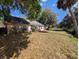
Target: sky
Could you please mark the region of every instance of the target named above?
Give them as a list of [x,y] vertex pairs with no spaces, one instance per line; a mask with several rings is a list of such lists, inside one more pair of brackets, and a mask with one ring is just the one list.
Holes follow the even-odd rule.
[[[62,9],[58,9],[56,6],[56,4],[58,0],[41,0],[40,3],[41,7],[42,5],[42,10],[45,10],[47,8],[51,9],[54,13],[56,13],[57,17],[57,21],[59,24],[68,13],[68,10],[64,11]],[[22,14],[20,14],[22,13],[17,10],[13,11],[15,10],[12,10],[11,13],[13,16],[22,17],[20,18],[25,18],[26,16]]]
[[27,17],[18,10],[11,10],[11,15],[14,16],[22,18],[26,18]]
[[67,15],[67,11],[63,11],[62,9],[58,9],[56,5],[56,4],[58,0],[41,0],[40,5],[41,5],[43,10],[45,10],[47,8],[51,9],[57,16],[57,19],[58,23],[62,21],[65,16]]

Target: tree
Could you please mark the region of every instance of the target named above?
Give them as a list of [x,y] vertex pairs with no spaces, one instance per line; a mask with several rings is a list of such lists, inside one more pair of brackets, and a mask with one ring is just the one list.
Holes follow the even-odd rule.
[[65,30],[67,31],[71,29],[73,29],[74,30],[72,21],[70,20],[72,20],[71,16],[67,15],[66,15],[63,20],[60,24],[60,28],[61,27]]
[[65,16],[63,20],[59,25],[61,28],[69,33],[70,33],[75,36],[76,36],[76,33],[73,26],[74,25],[72,21],[72,17],[68,15],[66,16]]
[[58,0],[57,5],[58,8],[61,9],[66,10],[68,8],[71,15],[74,26],[75,32],[76,30],[76,35],[78,35],[78,29],[76,19],[73,12],[72,13],[71,7],[79,0]]
[[[23,13],[23,14],[27,14],[27,18],[29,15],[29,18],[36,18],[39,14],[41,10],[40,7],[41,9],[40,3],[39,5],[40,0],[0,0],[0,15],[3,16],[5,21],[9,20],[11,19],[6,19],[6,16],[8,18],[9,17],[11,12],[10,12],[13,8],[14,10],[17,9]],[[6,59],[10,59],[10,56],[11,58],[14,54],[16,50],[17,52],[15,55],[16,56],[18,56],[18,53],[20,53],[20,49],[21,51],[22,49],[27,47],[27,43],[26,45],[27,41],[27,38],[28,32],[26,36],[25,36],[20,33],[21,34],[15,34],[15,36],[13,32],[12,34],[5,36],[1,36],[5,38],[1,38],[0,42],[1,41],[0,43],[2,43],[2,46],[0,46],[1,47],[5,47],[5,49],[4,49],[0,52],[5,52],[6,49],[9,53],[9,49],[11,53],[9,55],[8,53],[4,54],[2,54],[4,53],[0,54],[0,56],[2,55],[4,56],[0,57],[0,59],[4,59],[6,56]],[[7,25],[6,23],[6,28],[0,28],[0,32],[2,32],[0,34],[2,34],[6,32],[7,32]],[[20,47],[23,45],[25,47]],[[14,39],[11,38],[12,36],[13,38]],[[8,40],[3,40],[6,39]],[[13,42],[14,40],[14,44]]]
[[[68,15],[66,15],[63,20],[59,25],[59,27],[68,32],[74,35],[76,35],[75,28],[74,30],[74,25],[72,21],[72,17]],[[78,8],[74,8],[73,11],[74,14],[76,18],[76,21],[78,21]],[[77,22],[77,24],[78,24],[78,23]]]
[[24,0],[0,0],[0,5],[1,9],[0,7],[0,12],[4,14],[2,15],[5,16],[5,17],[9,15],[10,15],[10,10],[13,9],[17,9],[21,11],[22,13],[26,14],[29,19],[31,18],[31,19],[35,18],[34,19],[38,17],[41,11],[40,0],[26,0],[28,1]]
[[56,20],[56,14],[49,9],[47,9],[43,11],[41,15],[41,16],[38,21],[43,24],[49,26],[55,26],[57,22],[56,23],[57,18]]
[[73,12],[75,16],[77,23],[78,26],[78,8],[74,7],[73,9],[74,11]]
[[27,16],[29,17],[26,17],[32,20],[38,18],[38,17],[40,14],[42,8],[41,8],[40,4],[40,0],[31,0],[25,1],[27,0],[21,0],[21,4],[23,7],[24,8],[27,10],[28,15]]

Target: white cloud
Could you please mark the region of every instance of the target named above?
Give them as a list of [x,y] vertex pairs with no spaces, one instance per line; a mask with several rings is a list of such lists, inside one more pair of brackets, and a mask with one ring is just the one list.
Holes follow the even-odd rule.
[[55,7],[58,5],[56,4],[51,5],[54,7]]
[[43,6],[43,3],[40,3],[41,6]]
[[47,2],[49,0],[40,0],[43,2]]

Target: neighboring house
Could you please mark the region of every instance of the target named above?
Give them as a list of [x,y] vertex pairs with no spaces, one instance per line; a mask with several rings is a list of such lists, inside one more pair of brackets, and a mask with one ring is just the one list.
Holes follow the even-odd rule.
[[42,24],[36,21],[32,21],[30,22],[31,26],[34,26],[35,28],[35,30],[40,31],[45,31],[45,26]]
[[5,18],[5,22],[4,23],[6,27],[7,25],[8,33],[10,33],[14,31],[15,32],[19,32],[23,31],[24,32],[29,30],[27,30],[30,23],[26,20],[22,18],[11,16]]
[[8,34],[15,32],[31,32],[33,27],[35,27],[35,30],[40,31],[45,31],[46,29],[44,25],[36,21],[31,21],[27,19],[19,18],[20,17],[8,16],[10,17],[1,18],[2,20],[0,22],[0,31],[1,33],[4,32]]

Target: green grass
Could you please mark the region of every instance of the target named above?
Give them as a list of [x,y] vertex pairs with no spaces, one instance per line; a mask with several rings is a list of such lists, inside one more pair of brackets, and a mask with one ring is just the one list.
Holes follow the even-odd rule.
[[77,46],[78,39],[71,35],[71,40],[70,40],[73,44]]

